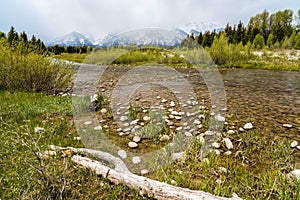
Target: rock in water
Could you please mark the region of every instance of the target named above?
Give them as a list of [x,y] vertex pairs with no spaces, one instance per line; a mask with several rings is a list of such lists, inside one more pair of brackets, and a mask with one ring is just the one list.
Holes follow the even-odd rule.
[[139,145],[135,142],[129,142],[128,144],[129,148],[137,148],[138,146]]
[[293,149],[294,148],[297,146],[298,146],[298,142],[297,141],[293,141],[290,145]]
[[243,128],[243,129],[248,130],[254,129],[253,128],[253,124],[251,123],[246,123]]
[[227,148],[228,149],[233,149],[233,145],[230,139],[229,138],[225,138],[223,139],[225,143],[225,145]]

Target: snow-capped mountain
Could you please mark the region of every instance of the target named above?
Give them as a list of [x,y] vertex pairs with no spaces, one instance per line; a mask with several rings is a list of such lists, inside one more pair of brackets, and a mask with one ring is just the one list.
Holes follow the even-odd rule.
[[211,31],[216,30],[216,33],[225,29],[216,24],[212,23],[208,23],[202,22],[198,23],[194,22],[190,22],[188,23],[187,23],[182,26],[175,28],[175,30],[185,34],[188,35],[194,34],[195,35],[199,35],[201,31],[203,33],[207,31]]
[[51,46],[53,46],[57,44],[60,46],[80,46],[84,45],[89,46],[94,46],[94,45],[87,37],[80,33],[76,32],[72,32],[62,37],[58,38],[53,41],[50,42],[46,45]]
[[121,45],[126,46],[131,44],[135,44],[138,46],[150,45],[157,46],[175,46],[179,45],[182,40],[186,35],[180,33],[172,30],[168,30],[156,28],[142,28],[144,29],[139,29],[122,33],[119,34],[115,33],[110,34],[103,38],[102,42],[98,45],[103,47],[110,46],[116,46]]

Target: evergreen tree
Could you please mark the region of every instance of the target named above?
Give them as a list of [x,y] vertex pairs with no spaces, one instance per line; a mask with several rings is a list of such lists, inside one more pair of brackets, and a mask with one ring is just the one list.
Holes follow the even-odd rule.
[[203,35],[201,31],[200,34],[196,37],[198,44],[200,44],[201,45],[203,41]]
[[16,43],[17,41],[18,43],[19,36],[18,38],[18,33],[16,32],[14,27],[12,26],[9,32],[8,31],[7,40],[10,46],[11,45],[12,45]]

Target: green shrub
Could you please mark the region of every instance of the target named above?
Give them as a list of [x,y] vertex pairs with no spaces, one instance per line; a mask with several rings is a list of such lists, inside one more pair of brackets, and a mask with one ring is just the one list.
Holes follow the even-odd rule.
[[65,89],[70,86],[71,80],[74,73],[74,70],[66,63],[48,58],[42,55],[39,55],[35,53],[24,53],[23,49],[23,45],[24,44],[20,43],[14,47],[10,47],[6,41],[3,38],[0,42],[0,88],[16,90],[30,91],[39,92],[56,93]]

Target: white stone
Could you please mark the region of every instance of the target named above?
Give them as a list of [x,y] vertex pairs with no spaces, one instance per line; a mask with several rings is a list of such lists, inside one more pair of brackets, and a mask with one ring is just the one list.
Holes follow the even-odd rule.
[[206,107],[202,105],[200,106],[199,107],[200,110],[204,110],[205,108]]
[[199,129],[203,128],[203,125],[201,124],[199,125],[197,125],[198,130]]
[[199,119],[205,119],[205,115],[204,114],[200,114],[199,117]]
[[298,169],[296,169],[292,171],[291,170],[290,175],[292,175],[294,177],[298,180],[300,179],[300,170]]
[[178,112],[173,110],[172,112],[171,110],[171,114],[174,115],[179,115],[179,113]]
[[180,116],[175,116],[176,121],[177,120],[181,120],[183,118]]
[[134,142],[139,143],[141,140],[140,136],[134,136],[133,139]]
[[184,128],[180,126],[180,127],[175,128],[177,129],[175,130],[180,131]]
[[227,133],[230,134],[234,134],[236,132],[233,130],[228,130]]
[[103,108],[99,111],[103,114],[106,114],[108,112],[107,109]]
[[171,101],[170,104],[171,107],[175,107],[175,105],[176,105],[174,101]]
[[221,184],[222,182],[222,180],[218,179],[216,181],[217,184]]
[[46,131],[45,130],[44,128],[40,127],[35,127],[34,130],[35,133],[42,132]]
[[94,127],[94,129],[95,131],[99,131],[103,129],[102,128],[101,126],[98,126]]
[[144,108],[143,113],[147,113],[149,111],[145,109]]
[[197,125],[200,125],[201,123],[197,118],[196,121],[195,119],[193,123]]
[[211,144],[212,147],[217,149],[221,147],[220,143],[214,142]]
[[225,121],[225,117],[219,114],[218,113],[215,117],[215,118],[217,121],[224,122]]
[[232,154],[232,152],[231,151],[230,151],[223,152],[225,153],[223,154],[228,156]]
[[119,136],[124,136],[126,134],[123,132],[119,132]]
[[172,185],[177,185],[177,182],[176,181],[172,179],[171,182]]
[[224,167],[220,167],[219,166],[218,171],[222,173],[227,173],[227,169]]
[[298,146],[298,142],[297,141],[293,141],[290,145],[293,149],[294,148],[297,146]]
[[205,143],[205,139],[202,135],[198,135],[197,138],[200,142],[201,144]]
[[122,128],[119,128],[115,131],[120,132],[122,131]]
[[123,159],[127,158],[127,154],[126,151],[122,150],[120,150],[117,152],[119,156]]
[[131,130],[131,128],[129,127],[125,129],[124,128],[124,132],[130,132]]
[[137,148],[138,146],[139,145],[135,142],[129,142],[128,144],[129,148]]
[[299,145],[295,147],[298,148],[296,149],[300,150],[300,146]]
[[136,156],[135,156],[132,158],[132,162],[135,164],[137,164],[141,162],[141,161],[140,157]]
[[167,135],[163,135],[160,137],[160,141],[166,141],[170,140],[170,137]]
[[161,99],[161,97],[159,96],[155,97],[158,99]]
[[251,123],[246,123],[243,128],[243,129],[248,130],[253,129],[253,124]]
[[185,132],[185,136],[190,137],[194,136],[191,134],[193,133],[188,132]]
[[173,115],[169,115],[170,120],[171,119],[174,119],[176,117]]
[[165,99],[161,99],[163,100],[160,102],[165,103],[169,100]]
[[141,171],[141,175],[144,175],[149,173],[149,171],[150,170],[144,169],[142,170]]
[[130,125],[136,125],[138,123],[139,119],[137,119],[132,121],[131,120]]
[[82,140],[81,139],[81,137],[74,137],[73,140],[78,141]]
[[124,127],[129,127],[131,125],[128,123],[124,123],[124,125],[123,123]]
[[241,126],[239,129],[240,132],[243,132],[244,130]]
[[233,145],[230,139],[228,138],[223,138],[223,139],[225,143],[225,147],[226,145],[227,149],[231,150],[229,149],[233,149]]
[[120,119],[120,121],[124,122],[124,121],[128,120],[128,117],[126,116],[121,116]]
[[214,132],[213,131],[209,131],[209,130],[204,133],[204,134],[208,136],[214,135]]
[[149,121],[151,118],[148,116],[144,116],[143,119],[145,121]]
[[92,121],[88,121],[84,122],[84,125],[91,125],[92,123]]
[[283,124],[283,127],[290,128],[292,128],[292,125],[290,124]]

